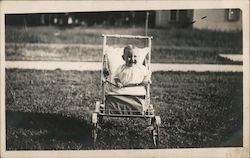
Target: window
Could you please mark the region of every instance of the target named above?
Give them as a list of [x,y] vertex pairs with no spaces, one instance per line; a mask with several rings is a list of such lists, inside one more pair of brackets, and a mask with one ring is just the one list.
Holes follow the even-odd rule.
[[238,9],[227,9],[226,11],[226,15],[227,21],[238,21],[239,19],[240,14],[240,10]]
[[170,20],[173,21],[177,21],[178,17],[177,19],[177,10],[171,10],[170,15]]

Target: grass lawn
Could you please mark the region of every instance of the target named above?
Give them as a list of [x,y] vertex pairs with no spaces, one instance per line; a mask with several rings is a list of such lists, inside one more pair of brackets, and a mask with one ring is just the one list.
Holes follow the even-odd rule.
[[[110,28],[108,27],[104,28],[92,27],[94,28],[85,27],[63,28],[65,29],[50,26],[32,27],[25,28],[23,27],[6,26],[6,32],[5,47],[6,60],[53,60],[76,61],[101,61],[102,45],[103,39],[101,34],[119,34],[142,35],[144,34],[144,28]],[[242,54],[242,32],[225,32],[201,30],[183,29],[167,28],[169,29],[149,29],[148,35],[153,36],[152,51],[152,62],[170,63],[219,64],[242,64],[242,62],[235,62],[219,57],[219,53],[228,54]],[[108,43],[117,45],[121,42],[126,44],[130,43],[135,44],[138,46],[143,46],[145,42],[136,40],[123,40],[123,41],[111,39]]]
[[[6,134],[7,150],[25,150],[36,149],[40,150],[84,149],[110,149],[153,148],[149,130],[145,130],[145,120],[117,119],[105,119],[102,128],[99,132],[99,140],[95,148],[91,142],[91,119],[90,115],[94,108],[94,102],[100,99],[100,79],[99,72],[62,71],[60,70],[51,71],[6,69]],[[151,90],[151,99],[157,114],[161,116],[162,122],[160,137],[161,137],[160,148],[178,148],[236,146],[242,146],[242,128],[243,102],[242,73],[180,72],[155,72],[152,79],[153,83]],[[235,141],[231,141],[236,134],[240,138]]]

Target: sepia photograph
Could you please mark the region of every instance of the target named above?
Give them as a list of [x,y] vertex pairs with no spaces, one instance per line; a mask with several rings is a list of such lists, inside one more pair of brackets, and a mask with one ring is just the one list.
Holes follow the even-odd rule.
[[[130,9],[125,7],[113,9],[83,9],[51,11],[37,11],[9,12],[1,13],[4,37],[3,48],[1,52],[1,115],[1,122],[5,122],[1,129],[1,152],[34,151],[34,156],[36,151],[99,151],[154,151],[154,155],[160,150],[203,149],[245,149],[238,157],[246,157],[245,147],[249,142],[244,139],[250,137],[244,132],[249,130],[249,126],[245,122],[249,100],[246,93],[250,90],[243,85],[249,85],[249,58],[249,52],[243,52],[249,49],[244,45],[246,39],[244,33],[244,10],[238,6],[232,7],[225,6],[217,8],[205,7],[167,7],[163,8],[141,7]],[[224,153],[222,157],[233,157]]]

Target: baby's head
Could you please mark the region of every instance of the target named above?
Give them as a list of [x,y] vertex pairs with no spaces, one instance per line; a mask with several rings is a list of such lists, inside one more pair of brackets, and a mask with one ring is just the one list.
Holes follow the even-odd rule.
[[133,45],[129,45],[125,47],[123,52],[123,56],[122,57],[125,62],[126,62],[126,66],[130,67],[137,63],[137,57],[135,53],[135,47]]

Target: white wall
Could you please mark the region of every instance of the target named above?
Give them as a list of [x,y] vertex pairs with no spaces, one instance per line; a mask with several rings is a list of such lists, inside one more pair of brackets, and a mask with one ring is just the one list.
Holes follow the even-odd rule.
[[164,27],[168,26],[168,24],[170,20],[170,11],[168,10],[164,11],[156,11],[156,24],[155,22],[156,26],[162,27]]
[[[228,21],[226,17],[226,10],[224,9],[205,9],[201,10],[194,10],[193,16],[193,20],[196,21],[193,25],[193,28],[204,29],[214,30],[231,31],[242,30],[242,14],[240,13],[238,21]],[[204,19],[200,19],[205,16],[208,16]]]

